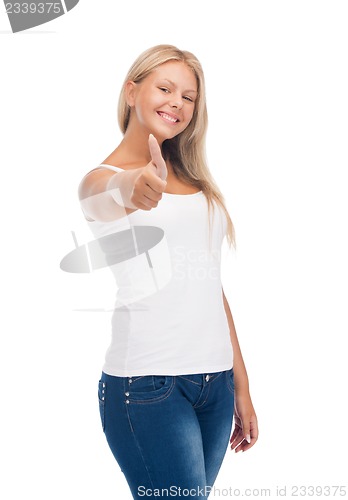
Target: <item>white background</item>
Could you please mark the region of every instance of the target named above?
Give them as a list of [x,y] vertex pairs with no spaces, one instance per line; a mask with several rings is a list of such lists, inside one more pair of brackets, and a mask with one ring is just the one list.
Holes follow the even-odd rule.
[[237,233],[237,253],[224,250],[223,286],[230,304],[249,377],[252,400],[258,417],[260,434],[257,444],[246,453],[233,454],[229,448],[214,488],[255,488],[254,496],[261,496],[260,488],[269,488],[275,497],[277,486],[286,486],[289,497],[296,493],[291,487],[347,485],[347,371],[346,367],[347,307],[347,157],[348,75],[347,71],[348,9],[346,1],[254,1],[232,2],[175,1],[94,2],[83,0],[70,12],[50,23],[13,35],[3,7],[0,16],[1,74],[1,196],[2,252],[1,365],[1,452],[3,459],[1,487],[3,499],[131,499],[126,481],[109,449],[102,432],[97,399],[97,384],[110,338],[110,314],[76,311],[87,306],[105,307],[114,297],[109,275],[74,275],[60,271],[59,262],[74,246],[71,230],[83,241],[85,228],[76,191],[82,176],[103,161],[121,140],[116,113],[120,86],[131,63],[143,50],[160,43],[170,43],[197,54],[205,70],[209,118],[207,150],[210,168],[224,195]]

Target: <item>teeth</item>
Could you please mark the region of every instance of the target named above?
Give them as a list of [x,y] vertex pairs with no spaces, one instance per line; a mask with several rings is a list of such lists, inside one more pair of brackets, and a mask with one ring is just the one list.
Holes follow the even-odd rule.
[[159,113],[161,116],[168,120],[172,122],[177,122],[177,119],[173,118],[170,116],[164,113]]

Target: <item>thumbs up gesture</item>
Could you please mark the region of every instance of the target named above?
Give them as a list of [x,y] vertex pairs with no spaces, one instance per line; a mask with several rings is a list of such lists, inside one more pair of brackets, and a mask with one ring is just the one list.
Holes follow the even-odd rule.
[[150,133],[148,143],[151,156],[151,161],[144,167],[137,169],[139,173],[135,180],[131,201],[133,205],[140,209],[147,210],[157,207],[158,203],[162,198],[162,194],[165,189],[167,184],[166,180],[168,173],[165,161],[162,156],[160,147],[155,137]]
[[149,147],[152,161],[148,165],[154,164],[157,170],[157,174],[162,180],[166,181],[168,173],[165,162],[161,154],[161,150],[155,137],[151,133],[149,136]]

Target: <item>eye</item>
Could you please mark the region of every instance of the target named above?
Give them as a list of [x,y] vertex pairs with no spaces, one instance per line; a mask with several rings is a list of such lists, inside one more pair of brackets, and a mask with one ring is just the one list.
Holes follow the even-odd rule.
[[193,99],[189,98],[191,97],[185,96],[184,95],[184,99],[188,100],[190,102],[194,102]]
[[168,89],[164,87],[160,87],[159,89],[165,92],[169,92],[169,90]]

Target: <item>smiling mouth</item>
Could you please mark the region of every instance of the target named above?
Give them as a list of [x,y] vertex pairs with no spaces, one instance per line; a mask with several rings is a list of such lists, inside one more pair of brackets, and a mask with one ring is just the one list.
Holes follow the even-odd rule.
[[156,113],[166,121],[174,124],[179,122],[180,121],[176,118],[173,118],[173,117],[163,112],[158,112]]

